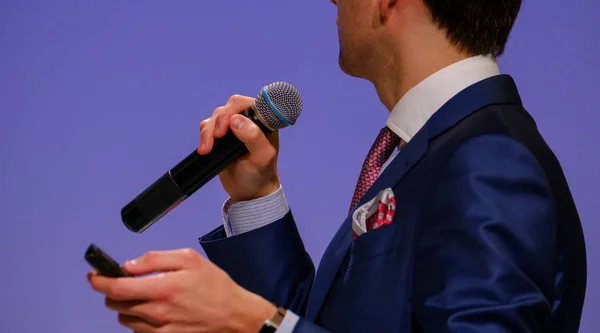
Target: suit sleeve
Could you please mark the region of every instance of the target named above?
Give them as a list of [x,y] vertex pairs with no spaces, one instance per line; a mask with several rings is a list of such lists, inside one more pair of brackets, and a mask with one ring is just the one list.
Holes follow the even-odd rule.
[[556,233],[557,224],[553,198],[549,184],[542,169],[535,158],[524,146],[510,138],[498,135],[485,135],[470,140],[462,144],[440,170],[438,177],[426,198],[416,234],[414,284],[414,316],[418,325],[427,333],[465,333],[488,332],[500,333],[541,332],[552,311],[552,294],[557,254]]
[[291,210],[283,218],[256,229],[251,230],[238,235],[227,237],[223,226],[200,238],[200,243],[209,259],[229,274],[234,281],[246,289],[263,297],[277,306],[283,307],[299,315],[303,315],[314,278],[315,271],[313,263],[306,251],[298,231]]

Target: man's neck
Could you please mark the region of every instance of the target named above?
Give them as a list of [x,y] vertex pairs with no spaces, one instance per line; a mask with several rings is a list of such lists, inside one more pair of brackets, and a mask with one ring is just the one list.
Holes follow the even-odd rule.
[[[379,97],[383,104],[391,111],[397,103],[408,91],[434,73],[452,64],[468,58],[470,56],[459,51],[454,47],[444,42],[436,43],[434,41],[431,43],[425,43],[421,42],[417,43],[415,47],[404,47],[404,52],[400,50],[388,58],[387,63],[383,68],[385,68],[376,79],[371,80],[374,84]],[[434,45],[438,45],[437,49]]]

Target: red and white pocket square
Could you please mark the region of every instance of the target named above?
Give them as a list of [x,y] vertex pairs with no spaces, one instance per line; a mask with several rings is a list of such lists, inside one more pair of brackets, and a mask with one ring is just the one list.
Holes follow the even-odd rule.
[[358,208],[353,212],[352,219],[352,235],[354,239],[369,231],[391,223],[393,221],[396,209],[396,200],[393,192],[391,188],[386,188],[380,192],[375,197]]

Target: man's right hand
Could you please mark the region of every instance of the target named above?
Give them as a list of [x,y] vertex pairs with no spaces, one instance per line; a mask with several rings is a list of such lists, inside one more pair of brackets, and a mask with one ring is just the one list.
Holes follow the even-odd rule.
[[240,114],[254,104],[255,98],[233,94],[225,105],[215,109],[212,116],[200,123],[201,134],[198,149],[198,153],[202,155],[209,153],[213,147],[214,139],[223,137],[230,128],[238,139],[246,145],[248,153],[232,163],[218,175],[224,188],[229,195],[233,203],[241,201],[247,201],[268,195],[276,191],[280,185],[276,165],[279,146],[278,131],[274,131],[267,137],[254,122]]

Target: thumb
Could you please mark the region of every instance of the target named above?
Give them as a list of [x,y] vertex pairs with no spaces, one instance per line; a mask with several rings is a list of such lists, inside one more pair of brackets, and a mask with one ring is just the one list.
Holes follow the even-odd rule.
[[230,121],[231,130],[238,139],[245,144],[250,154],[250,159],[255,163],[261,165],[268,165],[276,155],[276,150],[269,140],[257,125],[249,119],[242,115],[233,115]]
[[141,275],[159,272],[176,271],[188,268],[197,267],[202,264],[204,258],[194,250],[190,249],[177,249],[179,250],[159,251],[150,251],[138,258],[133,260],[128,261],[123,265],[126,271],[134,275]]

